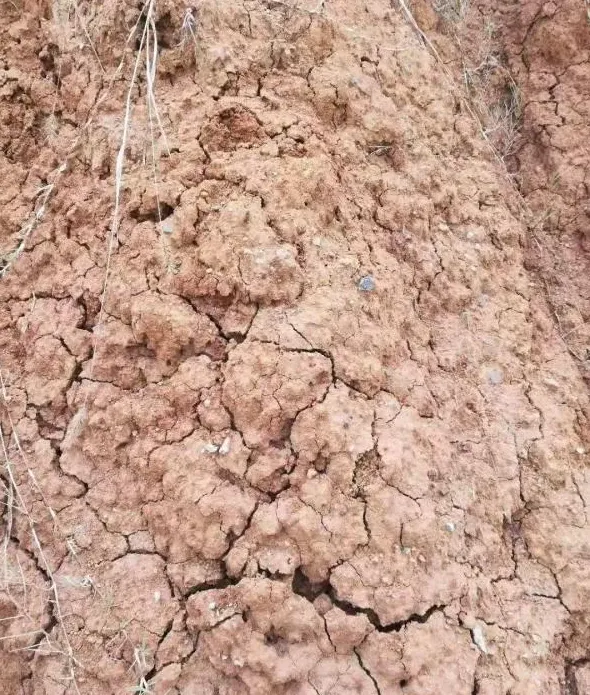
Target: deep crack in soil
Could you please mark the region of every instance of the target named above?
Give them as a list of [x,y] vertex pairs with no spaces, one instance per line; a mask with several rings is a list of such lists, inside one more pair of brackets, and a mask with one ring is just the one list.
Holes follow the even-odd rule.
[[590,274],[588,207],[590,34],[584,2],[399,0],[294,0],[95,2],[7,1],[0,9],[0,390],[2,545],[0,560],[0,692],[27,695],[329,695],[580,695],[590,692],[589,364]]

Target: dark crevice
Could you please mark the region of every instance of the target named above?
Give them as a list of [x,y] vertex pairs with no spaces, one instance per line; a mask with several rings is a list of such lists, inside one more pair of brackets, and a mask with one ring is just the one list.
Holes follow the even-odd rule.
[[361,668],[370,679],[371,680],[378,695],[382,694],[377,681],[370,671],[365,665],[357,649],[353,649]]
[[224,555],[223,560],[225,561],[237,541],[245,535],[249,529],[251,525],[253,518],[257,511],[261,502],[257,500],[252,511],[248,517],[241,533],[237,534],[231,531],[227,534],[228,545],[228,549]]
[[[174,619],[170,619],[167,624],[161,636],[158,641],[158,643],[154,653],[157,655],[158,650],[166,638],[173,629]],[[149,682],[153,680],[157,673],[157,667],[155,662],[151,670],[144,675],[145,681],[149,683]]]
[[219,580],[207,582],[203,582],[193,586],[183,593],[183,597],[186,598],[197,593],[204,591],[218,589],[223,589],[237,585],[240,581],[242,577],[232,578],[226,575],[219,579]]
[[294,593],[303,597],[312,603],[321,593],[329,596],[333,604],[348,615],[365,615],[377,631],[386,633],[393,632],[398,632],[409,623],[426,623],[433,614],[442,611],[447,604],[436,604],[430,607],[422,614],[414,613],[402,620],[387,624],[383,624],[375,610],[371,608],[360,607],[337,597],[337,593],[328,580],[313,583],[299,567],[293,575],[292,588]]
[[140,10],[140,14],[137,20],[135,39],[135,51],[139,52],[142,47],[142,38],[145,34],[147,17],[148,2],[138,4],[138,9]]
[[349,615],[365,614],[376,630],[387,633],[392,632],[398,632],[409,623],[426,623],[434,613],[442,611],[447,606],[443,604],[436,604],[430,607],[422,614],[414,613],[405,619],[391,623],[386,624],[382,624],[376,612],[370,608],[362,608],[343,600],[335,598],[335,591],[331,588],[329,594],[334,604]]
[[155,210],[144,213],[140,213],[138,209],[129,211],[129,216],[134,220],[139,223],[150,221],[156,224],[158,224],[168,218],[174,212],[174,208],[164,202],[160,202],[158,208]]
[[89,492],[89,484],[83,480],[78,476],[76,474],[64,471],[60,464],[62,453],[62,449],[60,444],[50,440],[50,445],[55,453],[56,457],[56,467],[61,475],[74,481],[82,487],[82,492],[78,495],[69,495],[74,499],[78,499],[83,497]]
[[584,657],[574,661],[567,661],[564,672],[564,695],[585,695],[579,691],[576,675],[576,669],[589,663],[590,663],[590,657]]
[[36,569],[42,576],[44,581],[51,587],[54,585],[47,569],[42,566],[34,552],[22,543],[20,539],[16,535],[12,534],[9,539],[18,546],[17,547],[34,563]]
[[48,569],[41,566],[34,552],[22,544],[20,539],[15,535],[10,535],[10,539],[18,548],[25,555],[29,558],[43,578],[43,581],[49,586],[50,595],[47,601],[48,620],[41,626],[32,643],[28,648],[34,651],[42,642],[46,638],[50,635],[52,631],[59,623],[54,607],[55,607],[56,591]]
[[312,582],[304,573],[301,568],[297,568],[293,574],[292,585],[292,589],[294,593],[303,597],[312,603],[319,596],[322,594],[328,594],[330,589],[330,585],[328,580],[316,583]]

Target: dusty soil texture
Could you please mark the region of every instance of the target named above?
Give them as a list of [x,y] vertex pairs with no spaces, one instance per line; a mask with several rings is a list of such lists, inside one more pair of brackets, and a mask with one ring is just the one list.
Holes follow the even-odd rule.
[[491,111],[481,115],[514,177],[529,212],[529,232],[526,265],[535,274],[548,300],[560,333],[577,362],[586,381],[590,383],[590,212],[588,197],[588,170],[590,163],[590,2],[582,0],[563,0],[559,2],[540,0],[474,0],[470,2],[440,2],[443,6],[466,7],[465,12],[447,11],[445,20],[432,11],[421,17],[423,29],[430,31],[446,57],[457,66],[461,66],[465,83],[476,87],[480,101],[486,102]]
[[555,3],[536,0],[519,8],[511,3],[495,3],[505,14],[501,19],[503,45],[512,71],[523,91],[523,143],[516,157],[521,191],[537,218],[535,236],[532,240],[529,257],[530,267],[539,271],[545,284],[560,331],[583,368],[584,377],[590,384],[590,216],[588,170],[590,161],[590,4],[571,0]]
[[[519,142],[506,158],[521,187],[517,189],[481,135],[460,83],[454,86],[399,3],[387,0],[304,2],[202,0],[193,9],[178,1],[80,3],[2,2],[0,14],[0,252],[0,315],[2,547],[0,561],[0,693],[23,695],[154,693],[158,695],[475,695],[580,695],[590,692],[590,455],[590,412],[585,367],[590,299],[586,174],[588,161],[588,31],[582,3],[474,3],[465,32],[478,13],[489,12],[526,102]],[[418,0],[411,6],[418,23],[456,63],[455,18]],[[546,216],[532,230],[525,207]],[[158,71],[150,70],[157,36]]]

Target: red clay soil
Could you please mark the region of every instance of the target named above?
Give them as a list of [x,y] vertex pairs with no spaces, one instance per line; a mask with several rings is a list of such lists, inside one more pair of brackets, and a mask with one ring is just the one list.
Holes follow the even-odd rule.
[[586,380],[590,384],[590,209],[587,171],[590,164],[590,2],[586,0],[563,0],[559,2],[540,0],[479,0],[450,2],[440,1],[439,5],[470,6],[460,18],[452,14],[446,23],[432,11],[423,16],[423,24],[449,60],[467,70],[462,77],[486,74],[485,87],[493,87],[483,98],[493,109],[502,103],[507,91],[514,91],[518,100],[519,133],[506,161],[530,214],[526,264],[538,280],[540,290],[546,295],[559,331]]
[[492,3],[504,13],[498,26],[503,26],[502,40],[511,70],[525,94],[523,141],[515,162],[520,173],[520,191],[538,219],[536,237],[531,242],[528,266],[537,271],[545,286],[560,330],[581,366],[586,380],[590,382],[590,209],[587,173],[590,159],[590,3],[567,0],[557,3],[534,0],[519,7],[509,2]]
[[[128,2],[79,3],[3,0],[0,12],[0,249],[0,340],[3,537],[0,561],[0,692],[17,695],[215,695],[582,695],[590,692],[590,438],[587,358],[590,293],[587,204],[589,31],[582,3],[494,3],[489,12],[526,102],[519,149],[510,160],[520,192],[485,142],[465,100],[396,0],[302,2],[201,0],[192,10],[177,0],[158,0],[146,31],[160,43],[154,100],[141,39],[150,7]],[[452,53],[449,26],[423,2],[414,6],[417,21]],[[117,155],[124,140],[120,214],[114,221]],[[545,221],[531,229],[522,210],[529,207]],[[132,89],[134,59],[143,50]]]

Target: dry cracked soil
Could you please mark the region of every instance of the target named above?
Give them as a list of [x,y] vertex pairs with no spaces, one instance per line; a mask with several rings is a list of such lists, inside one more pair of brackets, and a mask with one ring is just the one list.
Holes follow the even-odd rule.
[[0,693],[15,695],[590,695],[590,215],[590,9],[584,0],[199,0],[0,0],[0,533]]

